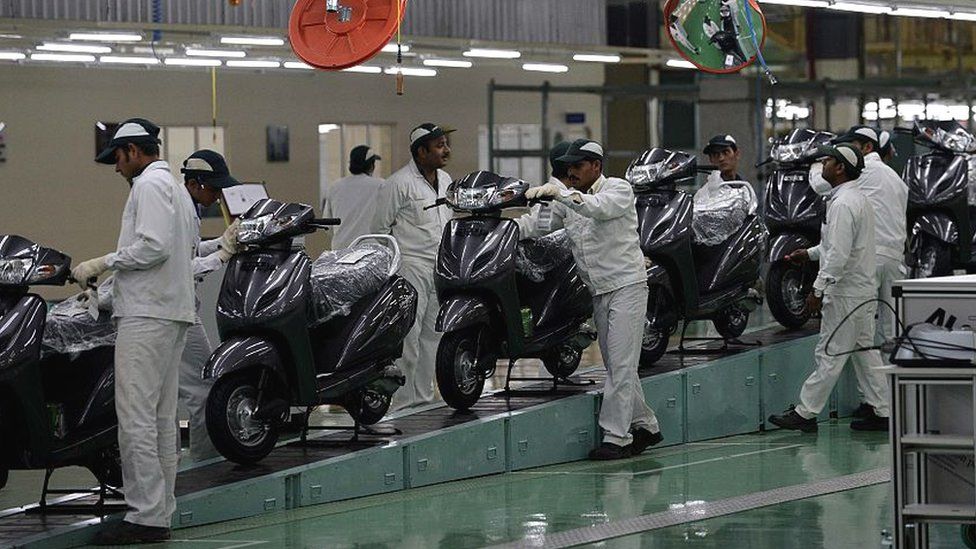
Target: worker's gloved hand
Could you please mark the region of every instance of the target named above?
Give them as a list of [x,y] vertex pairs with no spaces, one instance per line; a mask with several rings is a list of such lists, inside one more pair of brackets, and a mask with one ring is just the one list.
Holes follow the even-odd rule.
[[528,200],[547,198],[554,198],[559,196],[561,188],[554,184],[548,183],[541,186],[528,189],[525,195]]
[[784,259],[789,262],[795,264],[801,265],[809,260],[809,254],[806,249],[800,248],[785,256]]
[[238,243],[237,238],[240,225],[240,220],[239,218],[226,228],[220,239],[219,245],[222,250],[227,252],[230,254],[227,258],[238,252]]
[[106,256],[103,256],[85,261],[74,267],[71,272],[72,277],[82,289],[87,289],[89,279],[96,278],[107,270]]

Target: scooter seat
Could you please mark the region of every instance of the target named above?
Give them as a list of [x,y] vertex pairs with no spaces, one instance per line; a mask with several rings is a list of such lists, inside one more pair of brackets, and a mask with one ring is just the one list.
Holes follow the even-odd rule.
[[42,343],[42,354],[46,356],[52,354],[74,354],[105,346],[114,346],[117,332],[109,311],[100,310],[98,318],[93,319],[86,308],[80,305],[76,295],[53,306],[48,313]]
[[572,260],[572,253],[568,235],[563,228],[548,235],[535,239],[524,240],[519,243],[516,256],[516,269],[518,273],[533,282],[542,282],[547,274],[559,265],[568,260]]
[[313,262],[311,275],[313,303],[313,325],[322,324],[336,317],[349,315],[353,305],[362,298],[378,291],[390,278],[389,271],[394,259],[394,253],[389,247],[369,242],[363,242],[354,247],[325,252]]

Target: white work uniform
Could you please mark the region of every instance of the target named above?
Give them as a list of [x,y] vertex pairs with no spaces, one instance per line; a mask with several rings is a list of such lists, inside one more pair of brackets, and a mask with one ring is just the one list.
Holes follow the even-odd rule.
[[876,278],[878,286],[878,298],[889,304],[891,308],[878,304],[875,343],[880,344],[894,337],[895,331],[893,310],[894,304],[891,289],[894,281],[905,279],[908,271],[904,262],[906,235],[906,215],[908,200],[908,187],[895,171],[882,161],[878,153],[872,152],[864,157],[865,167],[858,181],[858,186],[871,205],[875,214]]
[[399,274],[417,290],[418,296],[417,314],[415,322],[405,338],[399,366],[406,376],[406,384],[394,394],[391,406],[393,410],[420,405],[434,400],[434,378],[436,355],[440,337],[435,328],[439,307],[433,280],[434,267],[443,231],[452,214],[446,206],[424,210],[443,196],[452,179],[444,170],[438,170],[436,190],[422,175],[415,162],[412,161],[392,175],[381,187],[372,232],[392,235],[397,241],[403,257]]
[[535,216],[529,215],[517,219],[521,238],[534,238],[565,227],[570,238],[574,258],[579,268],[580,274],[593,296],[594,316],[601,353],[607,373],[599,423],[604,432],[603,441],[624,447],[632,442],[631,427],[644,428],[654,433],[660,430],[655,414],[645,402],[638,370],[648,297],[644,259],[638,240],[635,198],[630,184],[621,179],[601,176],[585,194],[575,190],[563,190],[551,205],[552,217],[548,227],[540,227]]
[[[214,350],[199,316],[200,303],[198,297],[195,301],[197,314],[193,325],[187,329],[185,346],[181,359],[179,386],[179,399],[186,408],[189,415],[189,443],[190,455],[194,461],[202,461],[219,455],[210,439],[206,425],[206,402],[214,380],[202,378],[202,371]],[[220,269],[223,264],[218,253],[220,238],[200,242],[197,248],[197,256],[192,259],[192,270],[195,283],[200,283],[209,274]]]
[[370,233],[370,226],[375,216],[377,199],[384,180],[365,174],[356,174],[340,179],[331,185],[326,193],[323,218],[341,218],[341,224],[333,229],[332,249],[336,250],[348,247],[356,238]]
[[878,369],[883,365],[878,350],[846,354],[856,348],[873,347],[875,302],[865,306],[844,320],[857,306],[876,296],[875,265],[875,216],[870,204],[855,182],[848,182],[832,189],[828,203],[826,221],[822,228],[820,245],[807,250],[811,261],[820,261],[820,269],[814,284],[815,291],[823,292],[822,318],[819,339],[814,351],[815,369],[801,388],[800,401],[795,410],[800,416],[808,419],[816,416],[822,411],[848,359],[853,361],[857,380],[866,400],[882,418],[888,416],[888,394],[886,378]]
[[106,264],[114,271],[113,306],[118,328],[115,355],[115,394],[125,499],[129,509],[125,517],[128,522],[147,526],[169,527],[175,507],[174,490],[179,447],[176,423],[179,365],[187,328],[195,319],[191,263],[197,238],[197,219],[189,194],[173,178],[166,162],[158,161],[149,165],[134,180],[124,210],[117,250],[106,257]]

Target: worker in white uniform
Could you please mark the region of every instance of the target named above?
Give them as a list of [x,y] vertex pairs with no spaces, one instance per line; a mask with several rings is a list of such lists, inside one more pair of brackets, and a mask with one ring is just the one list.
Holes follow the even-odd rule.
[[436,355],[440,337],[435,328],[439,305],[434,286],[434,267],[443,229],[452,215],[447,208],[427,208],[443,197],[452,178],[442,169],[447,165],[451,151],[447,136],[453,131],[431,123],[423,123],[410,132],[411,161],[388,178],[381,188],[371,232],[391,235],[396,238],[403,256],[399,273],[418,291],[417,313],[415,323],[404,340],[402,357],[399,366],[406,376],[405,386],[394,394],[391,409],[396,410],[420,405],[434,401],[434,379]]
[[[219,455],[210,439],[206,425],[206,401],[214,381],[202,378],[202,372],[213,350],[211,343],[199,316],[200,301],[197,297],[195,322],[187,331],[185,347],[181,359],[179,390],[179,399],[186,408],[189,416],[189,450],[192,461],[202,461]],[[195,204],[208,208],[219,200],[223,189],[239,185],[238,181],[231,176],[224,157],[215,151],[204,149],[193,153],[184,161],[181,171],[184,177],[184,186]],[[195,285],[199,284],[209,274],[220,269],[237,251],[237,235],[239,222],[235,221],[224,232],[220,238],[200,241],[198,216],[196,237],[198,244],[192,264]]]
[[107,148],[96,157],[97,163],[114,164],[116,169],[132,186],[124,208],[117,248],[115,252],[80,263],[72,271],[72,277],[83,285],[107,271],[114,272],[113,313],[117,326],[115,357],[115,396],[124,493],[128,510],[123,521],[109,525],[95,537],[98,545],[115,545],[155,542],[169,539],[171,518],[176,506],[174,491],[178,454],[176,416],[180,357],[183,351],[186,331],[195,321],[192,266],[197,237],[197,220],[189,194],[173,179],[168,164],[159,159],[159,127],[145,119],[130,119],[121,124]]
[[[905,264],[906,228],[908,197],[908,187],[897,173],[885,163],[879,153],[881,149],[880,131],[867,126],[854,126],[845,134],[836,138],[834,142],[849,142],[857,146],[864,156],[865,168],[858,182],[859,188],[869,201],[875,213],[876,277],[878,285],[878,298],[889,305],[878,305],[875,342],[879,345],[894,338],[895,332],[893,308],[894,302],[891,291],[893,282],[907,278],[908,269]],[[863,402],[856,415],[866,414]]]
[[323,208],[323,217],[341,219],[341,225],[337,226],[332,237],[332,249],[336,250],[348,247],[356,238],[368,234],[375,215],[377,199],[384,180],[373,176],[376,161],[382,159],[366,145],[358,145],[351,150],[348,169],[351,175],[335,181],[327,190]]
[[557,160],[569,166],[569,190],[553,183],[529,189],[525,196],[530,199],[552,198],[552,220],[543,228],[533,216],[523,216],[517,220],[521,238],[534,238],[565,227],[570,238],[573,255],[583,279],[593,296],[593,318],[596,325],[601,353],[607,373],[599,421],[603,434],[603,443],[588,456],[596,460],[620,459],[636,455],[663,440],[655,414],[645,402],[638,370],[648,296],[644,258],[639,245],[634,192],[624,179],[606,177],[602,174],[604,155],[601,145],[594,141],[579,138],[571,144],[566,154]]
[[851,428],[857,430],[886,430],[888,425],[888,393],[886,379],[879,369],[882,365],[880,354],[876,349],[848,354],[857,348],[873,348],[876,286],[875,273],[875,217],[871,204],[860,189],[857,181],[864,168],[864,161],[859,149],[851,143],[821,147],[819,154],[824,155],[822,178],[811,179],[811,185],[829,184],[828,201],[826,221],[821,230],[821,243],[813,248],[794,251],[784,259],[792,262],[819,261],[820,268],[806,305],[812,310],[822,309],[820,336],[814,352],[815,371],[806,379],[800,393],[800,404],[768,419],[771,423],[783,428],[817,432],[817,415],[822,411],[848,359],[853,361],[857,380],[871,409],[871,415],[852,421]]

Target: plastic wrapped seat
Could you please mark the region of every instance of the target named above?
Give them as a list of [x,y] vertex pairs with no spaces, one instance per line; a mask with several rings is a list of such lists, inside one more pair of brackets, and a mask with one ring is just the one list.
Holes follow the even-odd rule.
[[54,305],[48,312],[42,343],[42,355],[47,356],[51,354],[75,354],[97,348],[115,345],[117,331],[112,317],[111,304],[112,278],[100,285],[98,289],[99,307],[97,319],[92,318],[87,307],[83,306],[79,300],[81,293]]
[[726,240],[742,226],[748,216],[755,213],[757,200],[749,182],[723,182],[716,185],[708,184],[697,192],[694,197],[693,218],[694,240],[697,245],[714,246]]
[[379,290],[390,279],[390,272],[395,260],[395,252],[386,246],[370,242],[362,242],[348,248],[324,252],[312,264],[311,280],[313,303],[313,324],[318,325],[337,317],[349,315],[353,305],[362,298]]
[[542,282],[546,274],[568,259],[573,259],[568,234],[564,228],[539,238],[521,241],[517,247],[516,264],[517,272],[533,282]]

